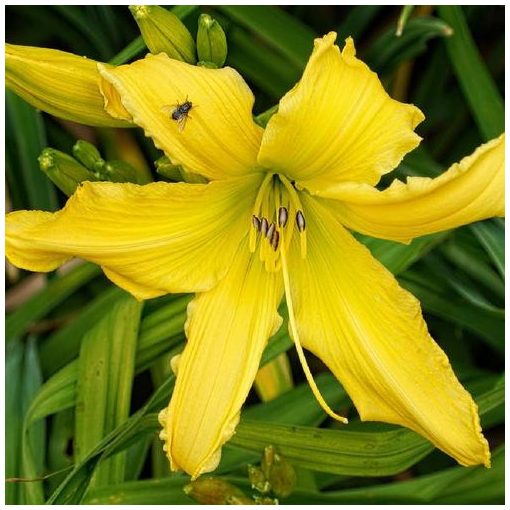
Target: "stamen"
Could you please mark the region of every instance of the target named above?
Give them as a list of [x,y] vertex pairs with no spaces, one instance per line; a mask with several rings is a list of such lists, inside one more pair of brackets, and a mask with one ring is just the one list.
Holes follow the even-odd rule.
[[[300,235],[300,240],[301,256],[303,259],[306,258],[307,245],[306,239],[305,224],[304,216],[302,212],[303,209],[301,205],[297,191],[285,176],[279,174],[279,178],[285,187],[288,193],[290,202],[296,211],[296,221]],[[301,231],[300,225],[302,225],[302,229]],[[288,245],[285,247],[288,248]]]
[[[335,413],[327,404],[321,394],[314,380],[305,357],[299,338],[294,312],[290,288],[290,284],[286,256],[285,243],[283,242],[280,251],[286,299],[289,317],[289,323],[292,337],[304,372],[311,389],[315,397],[322,408],[329,416],[343,423],[348,423],[348,419]],[[282,232],[282,242],[284,235],[282,230]]]
[[268,229],[268,222],[266,218],[264,217],[261,222],[261,228],[260,230],[263,235],[267,235]]
[[283,207],[279,207],[278,218],[278,223],[281,228],[283,228],[286,226],[288,219],[288,212],[287,208]]
[[279,244],[280,235],[278,231],[276,230],[275,230],[272,235],[271,240],[271,244],[274,250],[277,251]]
[[300,232],[304,232],[305,230],[306,224],[304,216],[301,210],[298,210],[296,214],[296,223]]
[[269,240],[271,240],[274,232],[275,232],[275,224],[273,223],[272,222],[267,231],[266,236]]
[[257,216],[253,215],[252,218],[252,222],[255,229],[259,232],[260,232],[261,226],[261,221]]
[[[262,216],[261,212],[261,207],[262,201],[265,197],[267,188],[273,179],[273,173],[267,173],[262,182],[257,195],[252,212],[252,216],[259,218]],[[249,240],[249,246],[250,252],[254,253],[256,246],[256,238],[257,230],[253,229],[250,229]]]

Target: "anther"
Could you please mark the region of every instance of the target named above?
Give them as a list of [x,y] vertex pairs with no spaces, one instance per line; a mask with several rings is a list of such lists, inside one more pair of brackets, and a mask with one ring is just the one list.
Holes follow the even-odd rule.
[[263,235],[266,235],[268,228],[268,222],[266,218],[262,218],[261,223],[261,227],[260,231],[261,231]]
[[271,244],[274,250],[277,251],[279,245],[279,241],[280,237],[279,232],[276,230],[274,230],[274,231],[271,238]]
[[303,211],[298,210],[296,214],[296,222],[298,229],[300,232],[304,232],[305,228],[306,225],[304,216],[302,212]]
[[261,228],[261,221],[257,216],[253,215],[252,218],[252,222],[255,229],[259,232],[260,232]]
[[279,226],[283,228],[287,224],[288,218],[288,212],[286,208],[282,206],[282,207],[279,208],[278,221]]
[[272,222],[267,231],[266,236],[269,240],[272,240],[273,233],[275,232],[275,224],[273,223]]

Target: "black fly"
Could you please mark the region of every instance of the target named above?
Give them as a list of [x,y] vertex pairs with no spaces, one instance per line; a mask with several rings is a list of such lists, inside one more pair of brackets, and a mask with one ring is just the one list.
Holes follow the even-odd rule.
[[189,117],[189,113],[193,107],[193,103],[187,99],[182,103],[178,103],[173,105],[167,105],[162,107],[162,111],[170,115],[170,118],[178,123],[179,132],[183,131],[186,124],[187,119],[192,117]]

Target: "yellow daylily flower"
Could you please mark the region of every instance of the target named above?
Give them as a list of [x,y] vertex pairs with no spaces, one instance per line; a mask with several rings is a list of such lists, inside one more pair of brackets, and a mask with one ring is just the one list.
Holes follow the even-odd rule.
[[[323,401],[305,361],[302,346],[319,356],[332,370],[352,398],[362,420],[377,420],[402,425],[419,433],[463,465],[490,464],[490,451],[481,431],[476,404],[456,378],[445,354],[429,335],[419,304],[345,227],[387,239],[406,242],[415,237],[504,214],[504,136],[487,143],[436,179],[412,178],[380,192],[373,187],[384,173],[391,171],[420,140],[413,130],[424,117],[417,107],[391,100],[375,74],[355,56],[354,42],[349,37],[342,52],[335,44],[336,33],[318,39],[300,82],[281,99],[278,111],[263,130],[252,121],[253,95],[236,70],[198,68],[160,54],[115,68],[99,67],[107,112],[119,119],[133,119],[176,166],[210,180],[204,184],[148,184],[84,183],[60,212],[20,211],[7,215],[7,256],[13,264],[29,270],[50,271],[74,255],[100,264],[110,279],[142,300],[169,292],[198,292],[188,309],[187,344],[175,367],[178,377],[169,406],[160,414],[164,447],[173,469],[182,469],[194,478],[217,467],[222,445],[232,436],[269,337],[281,326],[277,308],[284,294],[288,306],[290,331],[312,390],[327,413],[342,421]],[[184,130],[167,106],[187,101],[193,103]]]

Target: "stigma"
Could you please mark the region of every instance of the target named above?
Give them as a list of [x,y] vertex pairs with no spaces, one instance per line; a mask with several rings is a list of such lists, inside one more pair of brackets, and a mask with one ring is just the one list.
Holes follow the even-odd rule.
[[298,192],[286,177],[276,174],[267,174],[260,187],[254,206],[251,221],[249,246],[252,253],[259,249],[260,260],[265,263],[266,270],[273,272],[281,269],[281,250],[288,250],[295,233],[300,237],[301,257],[306,258],[306,221],[300,201]]

